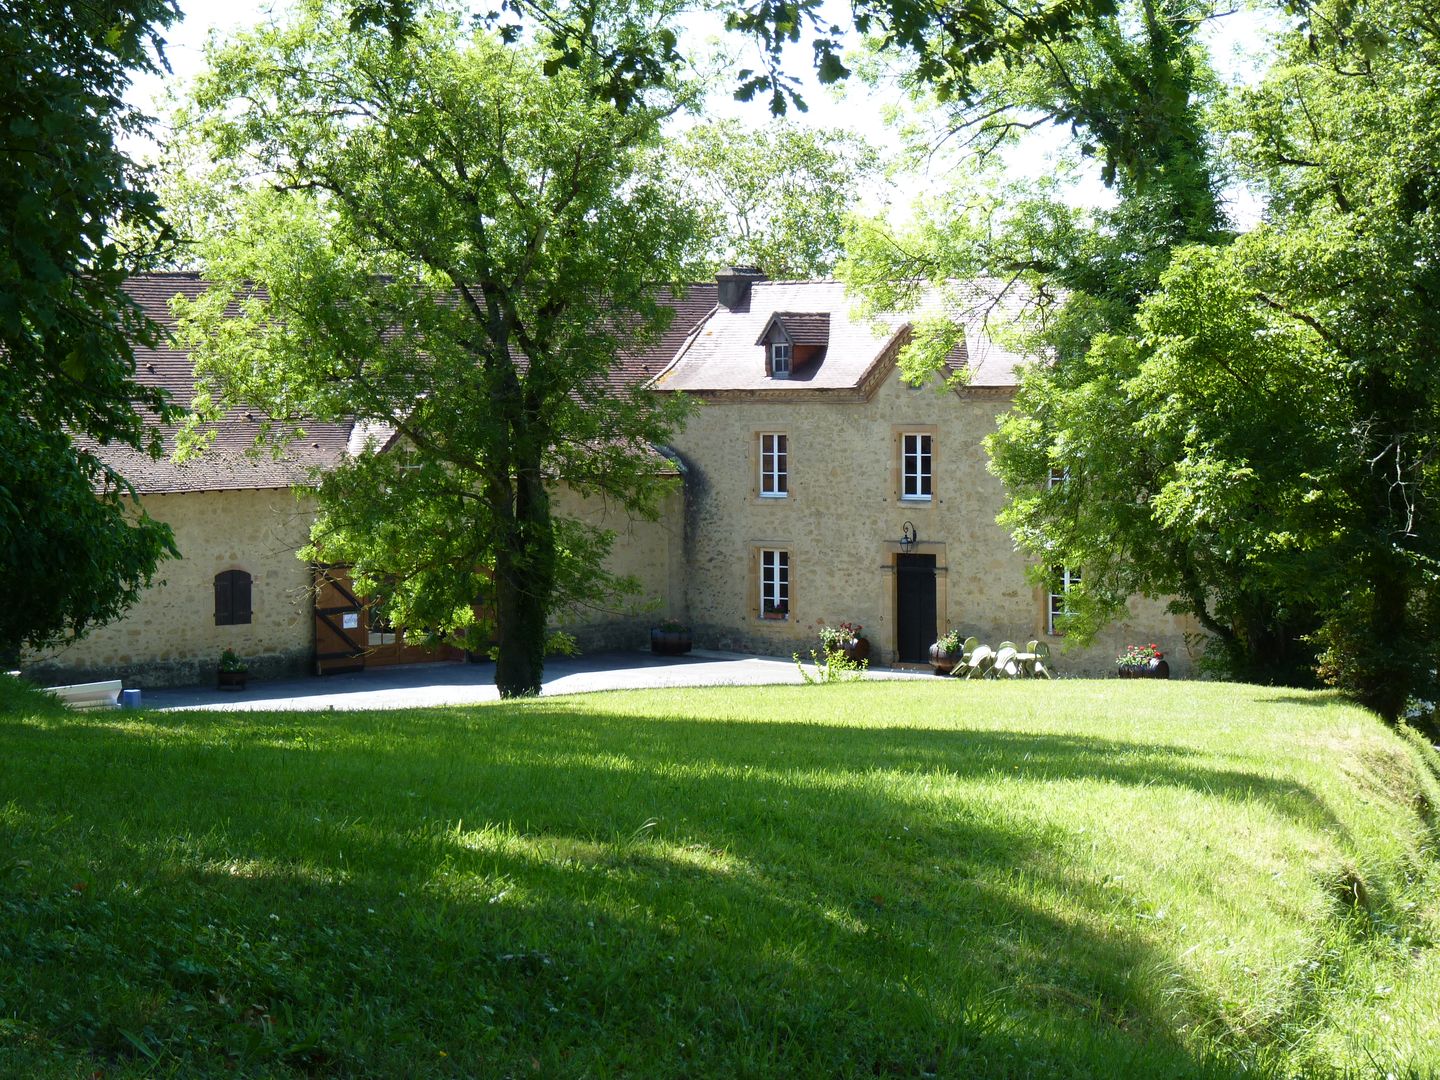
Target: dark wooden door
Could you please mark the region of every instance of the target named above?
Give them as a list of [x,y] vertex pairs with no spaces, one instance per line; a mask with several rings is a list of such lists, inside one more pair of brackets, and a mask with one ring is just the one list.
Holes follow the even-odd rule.
[[901,555],[897,556],[896,566],[897,580],[897,660],[907,663],[929,663],[929,647],[936,641],[937,624],[936,584],[935,579],[936,559],[934,555]]

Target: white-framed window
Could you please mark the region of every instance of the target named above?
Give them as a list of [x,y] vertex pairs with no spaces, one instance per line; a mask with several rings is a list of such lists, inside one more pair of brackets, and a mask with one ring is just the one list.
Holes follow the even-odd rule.
[[399,453],[399,468],[402,472],[409,473],[420,472],[421,464],[418,453],[414,447],[406,446]]
[[790,607],[790,552],[783,549],[760,549],[760,613],[762,618],[783,619],[788,618]]
[[762,498],[788,498],[788,436],[782,433],[761,433],[760,438],[760,480],[759,493]]
[[1047,487],[1052,489],[1068,481],[1069,477],[1069,472],[1068,468],[1051,468]]
[[928,501],[932,499],[932,447],[932,435],[928,433],[904,433],[902,437],[901,486],[901,498],[905,500]]
[[771,373],[773,377],[788,377],[791,370],[791,343],[782,339],[771,342],[770,349]]
[[1071,587],[1079,583],[1081,579],[1081,570],[1067,567],[1055,567],[1052,572],[1059,587],[1058,591],[1050,592],[1048,599],[1048,612],[1046,632],[1052,636],[1063,632],[1056,629],[1057,619],[1069,613],[1066,601],[1066,594]]

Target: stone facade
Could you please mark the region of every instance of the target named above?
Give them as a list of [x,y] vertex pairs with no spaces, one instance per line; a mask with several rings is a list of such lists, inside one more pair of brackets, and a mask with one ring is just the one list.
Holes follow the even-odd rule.
[[614,532],[616,539],[606,566],[612,573],[633,579],[639,588],[636,594],[622,598],[613,609],[570,608],[556,614],[555,625],[574,636],[582,650],[649,647],[649,629],[663,619],[685,617],[684,499],[679,477],[657,477],[655,481],[673,488],[663,496],[658,519],[650,521],[601,496],[585,497],[566,485],[557,486],[552,497],[552,513]]
[[[552,512],[615,532],[609,569],[637,581],[638,593],[609,610],[576,607],[557,613],[554,621],[585,649],[646,647],[649,627],[668,617],[691,624],[697,644],[783,656],[816,648],[818,626],[846,621],[863,624],[875,664],[895,663],[903,642],[910,651],[952,629],[988,642],[1048,640],[1064,673],[1107,674],[1124,644],[1158,642],[1178,675],[1192,671],[1193,626],[1164,612],[1164,602],[1135,600],[1130,617],[1085,650],[1063,651],[1064,640],[1047,633],[1049,595],[1028,583],[1026,561],[994,519],[1005,501],[1002,486],[989,472],[982,442],[1008,404],[1024,360],[989,339],[983,323],[951,311],[964,325],[964,340],[946,358],[947,370],[967,372],[966,389],[909,388],[894,369],[897,354],[909,337],[914,312],[863,317],[838,282],[770,282],[749,270],[732,273],[729,290],[699,287],[677,300],[677,325],[651,352],[616,365],[617,386],[653,378],[659,391],[686,391],[702,404],[674,441],[682,476],[657,457],[657,483],[669,484],[658,521],[645,520],[610,501],[557,485]],[[161,579],[124,618],[26,666],[36,678],[54,682],[123,677],[130,685],[153,686],[209,681],[222,649],[234,648],[258,678],[314,670],[316,621],[309,568],[295,555],[306,541],[314,510],[283,485],[303,483],[308,471],[387,444],[395,433],[382,425],[323,424],[300,460],[257,464],[240,452],[253,438],[253,418],[246,412],[221,425],[222,444],[196,464],[120,459],[114,463],[139,483],[148,511],[172,525],[183,558],[162,564]],[[216,625],[214,575],[237,568],[252,575],[252,621],[241,625]],[[933,489],[927,498],[905,497],[901,459],[906,434],[927,440]],[[205,284],[189,274],[137,282],[137,298],[157,320],[170,318],[166,298],[180,288],[198,296]],[[784,497],[768,497],[761,484],[761,435],[784,435],[788,452]],[[183,351],[145,351],[154,379],[185,400],[192,365]],[[762,617],[764,561],[788,558],[789,611],[782,617]],[[923,591],[935,601],[934,627],[899,581],[916,561],[903,555],[921,556]],[[770,369],[765,346],[778,325],[795,348],[784,373]],[[919,539],[905,552],[900,539],[907,522]],[[931,298],[917,312],[939,310]]]
[[[127,686],[153,687],[213,682],[220,652],[229,647],[249,662],[251,677],[262,678],[301,673],[313,669],[314,622],[309,569],[296,555],[307,539],[313,510],[289,489],[258,489],[146,495],[143,503],[152,516],[171,525],[182,558],[162,562],[156,582],[121,620],[96,628],[78,642],[26,664],[28,676],[50,682],[124,678]],[[248,624],[215,625],[215,574],[231,569],[241,569],[252,575],[251,620]]]
[[[1048,594],[1028,583],[1026,560],[995,520],[1004,500],[1003,486],[988,470],[983,440],[1010,403],[1006,391],[911,388],[893,368],[872,393],[829,397],[788,391],[700,395],[704,404],[674,441],[688,469],[685,532],[687,612],[700,644],[781,656],[818,647],[817,627],[846,620],[863,624],[875,664],[893,663],[897,653],[896,558],[904,523],[911,522],[920,540],[914,553],[936,557],[936,637],[951,627],[986,642],[1048,640],[1062,672],[1096,674],[1112,672],[1114,656],[1129,642],[1161,644],[1177,675],[1191,671],[1186,622],[1165,612],[1163,602],[1136,599],[1127,622],[1114,626],[1087,649],[1062,652],[1064,639],[1046,634]],[[790,552],[791,611],[784,621],[761,618],[758,551],[776,548]],[[900,442],[905,432],[931,434],[934,487],[929,501],[901,499]],[[763,497],[760,490],[760,437],[764,432],[788,435],[789,489],[785,498]]]

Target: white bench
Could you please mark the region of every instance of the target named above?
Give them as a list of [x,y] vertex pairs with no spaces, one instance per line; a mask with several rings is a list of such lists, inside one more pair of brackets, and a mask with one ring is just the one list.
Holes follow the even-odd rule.
[[53,695],[70,708],[78,710],[106,708],[117,708],[122,687],[122,681],[118,679],[45,688],[45,692]]

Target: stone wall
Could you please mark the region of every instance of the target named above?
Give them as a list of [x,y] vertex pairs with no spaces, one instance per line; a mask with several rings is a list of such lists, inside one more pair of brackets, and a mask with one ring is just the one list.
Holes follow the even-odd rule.
[[613,501],[597,496],[585,497],[566,485],[557,486],[552,495],[552,512],[558,517],[572,518],[617,534],[606,568],[619,576],[635,578],[640,590],[604,609],[571,607],[554,615],[553,623],[575,637],[582,650],[649,648],[649,629],[662,619],[684,616],[684,552],[683,499],[678,478],[657,478],[657,482],[674,487],[662,497],[659,519],[649,521]]
[[[986,641],[1043,639],[1050,643],[1062,672],[1105,674],[1124,644],[1156,642],[1166,651],[1176,675],[1191,672],[1186,621],[1165,613],[1163,602],[1135,600],[1128,621],[1110,628],[1091,648],[1063,653],[1064,639],[1046,634],[1047,594],[1026,581],[1027,562],[995,520],[1003,502],[1003,487],[989,471],[982,442],[1010,401],[995,392],[908,387],[892,372],[868,401],[795,396],[790,400],[713,396],[674,441],[688,469],[685,525],[687,614],[701,645],[779,655],[818,647],[817,627],[845,620],[861,623],[872,645],[872,663],[892,663],[896,656],[896,560],[903,525],[911,521],[920,540],[915,553],[936,556],[937,635],[952,627]],[[783,548],[791,552],[792,608],[787,620],[771,621],[760,618],[757,552],[760,548]],[[934,492],[930,502],[902,500],[899,489],[900,434],[928,430],[933,436]],[[789,435],[789,496],[781,499],[760,496],[757,451],[762,431]]]
[[[313,511],[289,490],[241,490],[146,496],[143,503],[152,516],[171,525],[182,558],[161,563],[156,582],[121,620],[95,629],[79,642],[25,664],[27,676],[50,683],[123,677],[127,686],[154,687],[212,682],[220,652],[229,647],[249,662],[252,677],[265,678],[310,671],[313,665],[313,607],[309,593],[309,570],[296,554],[306,541]],[[239,625],[215,625],[214,576],[229,569],[245,569],[252,577],[252,622]]]
[[[1113,657],[1127,643],[1159,642],[1177,675],[1194,670],[1185,644],[1194,627],[1164,612],[1162,601],[1134,601],[1129,619],[1107,631],[1091,648],[1064,653],[1064,639],[1045,634],[1047,596],[1026,581],[1026,561],[994,519],[1003,502],[1002,485],[987,469],[982,441],[1009,400],[992,392],[910,389],[892,372],[871,397],[707,400],[674,441],[687,470],[683,488],[664,495],[659,521],[640,519],[613,502],[558,487],[553,511],[616,532],[610,568],[639,581],[640,593],[609,609],[569,609],[554,619],[587,649],[647,647],[649,627],[667,616],[691,623],[699,645],[781,656],[818,647],[817,626],[847,620],[863,624],[877,665],[896,660],[896,559],[902,527],[911,521],[920,539],[915,552],[936,557],[937,635],[952,627],[988,642],[1049,640],[1062,673],[1101,674],[1113,671]],[[154,516],[171,524],[183,557],[163,564],[157,583],[121,621],[95,630],[82,641],[26,665],[31,676],[50,682],[120,677],[139,687],[210,681],[220,652],[228,646],[247,659],[257,679],[312,670],[314,629],[308,567],[295,556],[307,537],[313,510],[287,490],[151,495],[144,502]],[[929,503],[900,498],[899,438],[904,431],[929,431],[933,438],[934,493]],[[757,552],[766,547],[791,552],[792,608],[785,621],[760,619]],[[213,578],[219,571],[239,568],[253,575],[253,621],[247,625],[214,625]],[[789,439],[789,493],[785,499],[762,498],[759,489],[759,435],[782,431]]]

